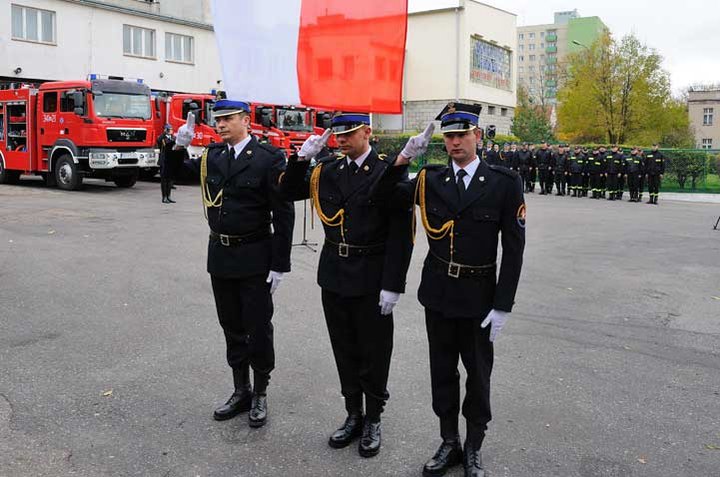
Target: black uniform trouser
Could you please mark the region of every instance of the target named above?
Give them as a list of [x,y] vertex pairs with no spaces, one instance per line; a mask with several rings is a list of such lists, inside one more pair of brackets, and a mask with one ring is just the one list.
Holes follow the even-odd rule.
[[541,192],[547,193],[551,193],[553,185],[552,180],[552,173],[546,169],[539,169],[539,180]]
[[533,169],[528,172],[527,183],[527,191],[530,192],[534,192],[535,186],[535,184],[537,180],[537,169]]
[[256,275],[251,277],[238,279],[232,278],[222,278],[211,275],[211,279],[218,317],[226,339],[228,364],[234,369],[238,369],[249,364],[257,375],[258,373],[268,375],[274,368],[275,362],[272,317],[274,311],[270,288],[265,275]]
[[529,190],[528,189],[529,176],[529,172],[527,169],[523,170],[522,169],[519,171],[524,188],[525,191]]
[[640,174],[639,181],[639,197],[641,200],[643,195],[645,183],[645,176],[642,174]]
[[599,197],[601,193],[602,189],[602,180],[603,178],[601,174],[596,174],[592,173],[589,175],[590,179],[590,187],[592,191],[592,197]]
[[576,195],[581,195],[583,187],[583,177],[581,173],[571,173],[571,185],[570,189],[574,191]]
[[639,174],[635,173],[629,173],[628,176],[628,186],[631,199],[635,199],[639,198],[639,193],[640,179]]
[[555,185],[557,189],[557,193],[561,195],[564,195],[566,191],[566,178],[564,172],[555,172],[554,177],[555,181]]
[[608,176],[603,174],[600,178],[600,189],[601,195],[603,195],[604,196],[607,189],[607,182]]
[[648,175],[648,191],[651,198],[657,198],[659,194],[660,183],[660,179],[659,175]]
[[607,189],[610,195],[610,197],[614,197],[618,190],[618,177],[616,173],[608,173],[607,180]]
[[345,297],[322,289],[322,302],[326,321],[340,380],[341,389],[348,413],[352,413],[362,411],[363,395],[365,399],[365,409],[367,417],[371,422],[377,422],[389,397],[387,386],[393,343],[393,314],[381,316],[378,301],[379,293],[358,297]]
[[624,194],[625,184],[625,179],[624,175],[621,174],[618,178],[618,184],[616,189],[618,198],[622,198],[623,194]]
[[433,411],[441,420],[441,430],[456,427],[460,408],[460,376],[457,362],[461,358],[467,374],[466,393],[462,406],[462,412],[467,422],[467,440],[478,448],[482,443],[488,423],[491,419],[490,394],[490,381],[494,358],[493,345],[489,340],[490,327],[481,328],[482,319],[462,318],[447,318],[442,313],[425,308],[426,325],[429,347]]
[[586,195],[590,188],[590,175],[586,173],[582,177],[582,185],[583,195],[587,196]]

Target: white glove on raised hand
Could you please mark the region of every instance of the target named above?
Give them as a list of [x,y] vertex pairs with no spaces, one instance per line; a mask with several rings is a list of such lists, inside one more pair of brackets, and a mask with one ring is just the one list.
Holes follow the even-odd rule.
[[179,128],[177,133],[176,140],[176,145],[182,147],[188,147],[191,143],[194,136],[195,122],[195,116],[192,112],[188,112],[187,121],[184,125]]
[[280,284],[283,279],[284,273],[280,272],[270,271],[268,276],[266,280],[267,283],[271,284],[270,289],[270,293],[273,294],[276,290]]
[[407,159],[413,159],[425,153],[430,142],[435,128],[434,122],[430,122],[422,134],[411,137],[406,144],[400,154]]
[[486,328],[491,323],[490,337],[489,338],[493,343],[500,333],[506,321],[509,314],[508,312],[501,311],[492,309],[485,319],[481,324],[481,328]]
[[302,159],[311,160],[320,153],[325,146],[329,138],[332,133],[332,129],[326,129],[322,135],[323,136],[315,135],[310,136],[302,145],[298,153],[298,157]]
[[385,290],[381,290],[380,296],[379,305],[381,309],[381,315],[387,315],[391,314],[394,307],[398,302],[401,294]]

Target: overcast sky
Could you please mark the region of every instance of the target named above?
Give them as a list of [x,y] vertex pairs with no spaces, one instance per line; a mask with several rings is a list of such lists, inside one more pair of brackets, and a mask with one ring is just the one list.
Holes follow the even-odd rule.
[[[692,83],[720,83],[720,2],[708,0],[606,0],[602,2],[585,0],[568,1],[556,0],[505,0],[489,0],[481,2],[517,14],[517,26],[553,23],[553,12],[577,9],[581,16],[598,16],[610,29],[614,37],[619,38],[630,33],[635,34],[642,42],[655,49],[664,57],[664,68],[671,73],[673,92],[678,92]],[[410,0],[410,11],[458,5],[458,0]]]

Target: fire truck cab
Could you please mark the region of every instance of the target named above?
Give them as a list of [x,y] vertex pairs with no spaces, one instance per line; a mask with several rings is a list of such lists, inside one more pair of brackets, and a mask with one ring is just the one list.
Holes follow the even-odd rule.
[[136,182],[140,168],[157,167],[157,155],[154,149],[155,137],[149,87],[139,82],[97,79],[92,78],[86,81],[47,82],[37,87],[27,85],[0,91],[0,183],[16,182],[22,174],[42,175],[48,184],[68,190],[79,189],[84,177],[96,177],[115,182],[120,187],[132,187]]

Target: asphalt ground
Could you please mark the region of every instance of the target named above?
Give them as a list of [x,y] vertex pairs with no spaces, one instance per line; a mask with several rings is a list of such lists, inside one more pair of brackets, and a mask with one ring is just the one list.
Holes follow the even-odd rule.
[[[140,183],[128,191],[90,180],[80,192],[64,192],[30,181],[18,186],[0,186],[0,476],[184,476],[416,476],[439,443],[437,422],[431,410],[427,344],[423,311],[416,299],[421,261],[428,246],[419,236],[408,279],[408,290],[395,312],[395,346],[389,386],[391,398],[383,418],[383,448],[375,459],[359,458],[355,445],[339,451],[328,448],[327,437],[342,421],[344,411],[315,279],[318,254],[299,246],[293,250],[293,269],[275,295],[276,368],[269,391],[270,421],[262,430],[250,430],[244,415],[226,422],[213,422],[212,412],[231,392],[231,379],[205,266],[207,231],[197,186],[179,186],[175,205],[161,205],[158,183]],[[527,247],[516,307],[497,344],[492,393],[494,416],[483,449],[490,476],[675,477],[720,477],[720,231],[711,230],[720,212],[717,204],[663,201],[660,206],[528,195]],[[322,232],[317,221],[309,239],[321,242]],[[298,203],[297,242],[301,232],[302,208]]]

